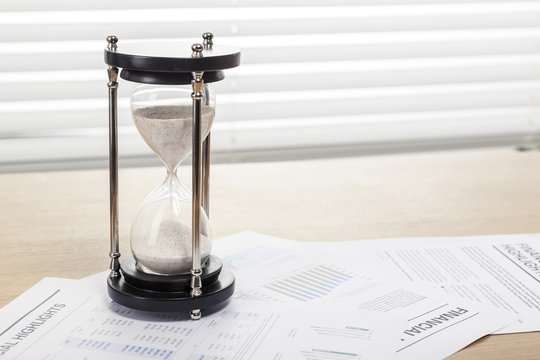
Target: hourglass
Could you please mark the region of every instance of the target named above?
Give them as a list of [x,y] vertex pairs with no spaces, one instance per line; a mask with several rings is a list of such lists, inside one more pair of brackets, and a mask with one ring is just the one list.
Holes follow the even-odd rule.
[[[223,70],[240,65],[240,52],[233,48],[214,45],[212,33],[204,33],[203,44],[188,44],[176,41],[126,41],[119,45],[116,36],[109,36],[105,56],[109,76],[110,206],[111,273],[108,279],[108,292],[112,299],[125,306],[145,311],[189,312],[193,320],[201,317],[201,309],[210,309],[226,301],[234,291],[234,275],[223,267],[221,260],[211,254],[211,235],[208,216],[209,195],[210,134],[215,112],[215,95],[208,84],[224,79]],[[120,78],[140,84],[133,91],[130,101],[132,117],[139,134],[166,166],[166,179],[147,196],[132,223],[130,236],[132,256],[120,263],[118,225],[117,76],[121,67]],[[177,177],[179,165],[192,155],[192,193]]]

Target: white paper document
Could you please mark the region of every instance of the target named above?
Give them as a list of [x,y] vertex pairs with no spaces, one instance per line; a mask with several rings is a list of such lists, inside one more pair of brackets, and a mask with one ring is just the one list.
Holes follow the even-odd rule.
[[498,235],[490,236],[451,238],[398,239],[361,241],[340,243],[329,245],[314,245],[320,250],[334,254],[348,254],[350,263],[354,264],[354,270],[371,276],[383,282],[388,281],[427,282],[451,294],[513,312],[519,316],[519,321],[498,331],[497,333],[510,333],[540,330],[540,235]]
[[[237,290],[235,298],[293,305],[302,304],[323,304],[326,308],[335,309],[365,310],[403,316],[409,320],[407,326],[403,327],[396,359],[400,360],[427,359],[442,359],[461,349],[476,340],[518,320],[514,313],[455,296],[450,296],[428,284],[387,282],[382,285],[368,277],[361,267],[354,268],[347,257],[331,251],[313,251],[310,246],[291,242],[290,244],[274,241],[270,237],[244,233],[242,237],[246,236],[252,239],[251,245],[258,250],[248,248],[248,252],[261,254],[256,262],[232,262],[237,264]],[[230,238],[232,244],[239,240]],[[236,259],[234,254],[228,258]]]
[[98,276],[80,283],[61,279],[46,278],[0,311],[0,359],[102,360],[111,359],[181,359],[195,360],[220,359],[300,359],[305,360],[328,359],[344,360],[355,359],[393,359],[406,319],[396,315],[367,312],[332,311],[314,307],[309,309],[291,306],[287,307],[259,302],[233,301],[224,309],[212,314],[208,314],[198,321],[191,321],[177,315],[136,311],[113,303],[106,294],[104,277],[102,285],[96,288]]

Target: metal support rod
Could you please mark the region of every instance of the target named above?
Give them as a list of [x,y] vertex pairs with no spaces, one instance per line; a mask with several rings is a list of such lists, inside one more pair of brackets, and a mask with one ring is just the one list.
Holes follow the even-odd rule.
[[[192,271],[194,274],[201,271],[200,235],[200,214],[201,202],[202,168],[201,137],[201,103],[202,93],[194,91],[192,94],[193,102],[193,129],[192,172],[192,186],[193,188],[192,203]],[[194,286],[192,291],[195,291],[196,286]],[[194,87],[196,86],[194,81]]]
[[201,196],[202,202],[202,206],[208,218],[209,216],[209,187],[210,165],[210,151],[211,133],[209,132],[207,136],[202,145],[202,197]]
[[[204,141],[202,147],[202,164],[203,162],[202,179],[203,182],[202,187],[202,205],[205,212],[209,218],[209,187],[210,165],[210,152],[211,134],[210,130],[207,137]],[[202,33],[203,42],[203,46],[205,50],[211,50],[213,45],[213,34],[209,32]]]
[[198,296],[202,293],[200,289],[202,285],[200,277],[202,273],[201,255],[200,246],[200,220],[201,198],[201,180],[202,176],[201,147],[201,103],[202,93],[194,91],[192,94],[193,102],[193,145],[192,156],[192,185],[193,189],[192,200],[192,275],[191,287],[193,296]]
[[[107,71],[109,80],[107,84],[108,88],[109,112],[109,169],[110,191],[110,251],[109,255],[111,259],[110,266],[111,271],[110,276],[115,277],[119,276],[120,263],[119,262],[120,252],[119,248],[118,197],[118,121],[117,109],[118,68],[113,66],[109,66]],[[108,48],[112,50],[116,49],[116,44],[118,40],[115,36],[107,36]]]
[[[202,294],[202,282],[201,278],[202,272],[200,241],[200,219],[201,197],[202,173],[202,153],[201,149],[202,141],[202,119],[203,81],[203,72],[193,72],[192,87],[193,91],[191,95],[193,102],[193,117],[192,132],[193,136],[192,143],[192,186],[193,190],[192,199],[192,263],[191,296],[199,296]],[[203,46],[195,43],[192,47],[193,52],[192,57],[202,57]],[[191,311],[192,320],[200,318],[200,309],[195,309]]]

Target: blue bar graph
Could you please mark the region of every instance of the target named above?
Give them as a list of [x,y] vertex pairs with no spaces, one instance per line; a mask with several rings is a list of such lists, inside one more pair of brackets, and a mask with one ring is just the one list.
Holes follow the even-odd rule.
[[354,277],[354,275],[346,273],[328,266],[322,265],[312,265],[298,271],[275,280],[264,286],[268,290],[284,295],[299,301],[306,302],[311,301],[329,294],[335,289],[341,285]]
[[63,342],[63,346],[71,347],[90,350],[100,350],[107,353],[126,354],[131,356],[135,356],[143,358],[168,360],[176,353],[171,350],[147,346],[143,346],[131,344],[125,344],[81,338],[68,338]]

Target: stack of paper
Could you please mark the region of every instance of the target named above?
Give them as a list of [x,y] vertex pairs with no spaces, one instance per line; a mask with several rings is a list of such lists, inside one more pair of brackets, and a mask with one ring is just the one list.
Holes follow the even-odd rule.
[[398,239],[318,244],[302,243],[246,232],[215,241],[214,251],[236,275],[236,293],[226,307],[197,321],[190,321],[184,314],[174,315],[136,311],[114,303],[108,298],[106,290],[107,271],[82,280],[47,278],[0,310],[0,359],[189,359],[299,359],[308,360],[331,359],[443,359],[481,337],[493,333],[540,330],[540,290],[540,241],[540,237],[531,235],[425,239]]

